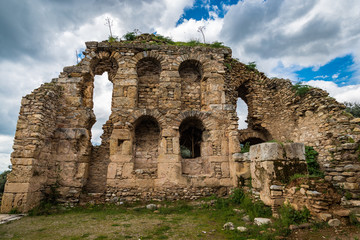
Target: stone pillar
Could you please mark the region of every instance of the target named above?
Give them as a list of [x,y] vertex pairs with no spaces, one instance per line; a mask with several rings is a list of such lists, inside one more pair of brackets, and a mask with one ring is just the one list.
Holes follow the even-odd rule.
[[282,144],[276,143],[263,143],[261,144],[250,146],[250,162],[251,160],[250,168],[252,180],[252,185],[254,193],[259,195],[260,199],[267,205],[271,206],[275,215],[278,207],[283,204],[284,200],[283,193],[283,189],[285,185],[294,174],[307,174],[307,165],[305,159],[305,148],[303,143],[286,143]]

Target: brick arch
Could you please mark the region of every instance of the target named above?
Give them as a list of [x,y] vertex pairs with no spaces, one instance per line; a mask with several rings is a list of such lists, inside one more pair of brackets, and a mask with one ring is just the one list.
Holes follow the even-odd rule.
[[184,120],[188,118],[196,118],[202,121],[203,125],[204,125],[205,129],[209,129],[211,126],[212,125],[210,119],[211,113],[209,112],[203,112],[197,111],[191,110],[193,111],[187,111],[180,113],[176,119],[175,118],[176,124],[177,126],[181,126],[180,125],[183,121]]
[[128,122],[131,124],[127,127],[134,128],[136,121],[140,118],[144,116],[149,116],[155,118],[158,123],[161,131],[167,127],[166,122],[165,116],[156,109],[144,109],[140,110],[135,110],[131,116],[128,120]]
[[263,133],[249,129],[244,129],[246,130],[239,130],[239,136],[238,138],[240,143],[244,142],[248,139],[252,138],[256,138],[261,140],[265,142],[266,141],[268,140],[266,136]]
[[163,65],[164,67],[167,63],[167,61],[165,61],[164,57],[162,57],[159,53],[152,51],[142,51],[144,52],[140,52],[135,55],[130,62],[129,68],[133,68],[135,69],[137,64],[141,59],[149,57],[149,58],[153,58],[159,61],[160,64],[162,69],[163,69]]
[[174,70],[178,71],[181,64],[182,63],[189,60],[193,60],[198,61],[201,65],[201,70],[203,73],[204,76],[204,69],[209,66],[211,65],[211,64],[208,58],[201,54],[184,54],[176,58],[175,63],[177,68]]
[[107,73],[108,71],[109,79],[112,83],[112,80],[115,76],[119,68],[118,60],[118,56],[115,57],[116,54],[108,52],[109,51],[100,51],[91,59],[90,64],[90,70],[93,76],[94,75],[101,75],[106,71]]

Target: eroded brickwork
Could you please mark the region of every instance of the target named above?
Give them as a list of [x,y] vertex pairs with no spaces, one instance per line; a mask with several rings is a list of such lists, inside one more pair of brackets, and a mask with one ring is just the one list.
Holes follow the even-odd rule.
[[[97,201],[126,201],[160,199],[192,199],[213,194],[226,195],[230,188],[245,184],[250,178],[250,162],[239,160],[240,144],[250,140],[254,143],[272,140],[301,142],[316,148],[322,168],[326,171],[326,180],[337,186],[341,186],[352,194],[352,202],[346,202],[350,206],[356,205],[359,197],[359,121],[344,113],[344,107],[319,89],[312,89],[304,96],[297,96],[293,90],[290,81],[279,79],[269,79],[264,74],[247,69],[245,65],[231,59],[231,50],[227,48],[218,48],[175,46],[145,41],[149,35],[145,35],[131,43],[86,42],[85,59],[76,66],[65,67],[59,77],[23,98],[15,139],[12,157],[13,170],[7,183],[2,203],[2,211],[7,212],[16,207],[21,211],[28,211],[55,187],[59,194],[58,201],[75,204],[93,198]],[[91,145],[91,129],[96,120],[93,110],[94,76],[108,72],[109,80],[113,85],[111,115],[103,127],[102,144],[96,147]],[[236,101],[240,97],[247,103],[249,111],[247,130],[238,131]]]

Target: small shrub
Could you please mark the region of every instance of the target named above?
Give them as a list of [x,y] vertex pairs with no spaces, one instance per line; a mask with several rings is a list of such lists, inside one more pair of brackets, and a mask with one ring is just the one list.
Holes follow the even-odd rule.
[[0,175],[0,194],[4,192],[5,185],[7,180],[7,176],[10,172],[10,170],[9,170],[2,172]]
[[314,87],[312,87],[308,85],[304,85],[300,82],[296,83],[296,84],[292,86],[292,90],[295,91],[295,95],[300,96],[305,96],[308,91],[313,88]]
[[344,195],[344,196],[347,200],[351,200],[352,198],[352,194],[350,192],[346,192]]
[[230,196],[230,199],[233,204],[241,204],[244,198],[245,198],[245,194],[243,190],[238,188],[234,189],[234,190]]
[[344,102],[344,104],[346,107],[345,111],[352,114],[355,117],[360,117],[360,103],[353,102],[355,103],[348,102]]
[[355,215],[357,214],[351,213],[349,216],[350,223],[353,225],[359,226],[360,224],[359,220],[358,222],[358,217]]
[[246,69],[252,71],[257,71],[256,67],[256,63],[254,62],[249,62],[246,66],[245,64]]
[[241,149],[241,153],[245,153],[250,151],[250,142],[246,142],[245,144]]
[[232,67],[230,63],[224,63],[225,67],[230,70],[232,69]]
[[290,182],[291,182],[297,179],[301,178],[305,178],[309,177],[309,175],[299,174],[298,173],[294,174],[294,175],[290,177]]
[[286,204],[282,206],[279,211],[279,220],[282,226],[287,227],[291,225],[292,224],[299,224],[307,222],[310,218],[310,211],[305,207],[304,206],[303,210],[298,211],[294,209],[291,205],[287,204]]
[[174,44],[174,42],[170,37],[166,37],[159,34],[157,34],[156,36],[155,34],[155,39],[162,41],[168,44],[172,44],[170,45]]
[[132,41],[135,40],[136,36],[135,32],[127,32],[124,36],[123,34],[123,38],[128,41]]
[[317,163],[318,153],[313,147],[309,146],[305,146],[305,155],[308,168],[309,175],[312,176],[324,178],[324,173],[320,170],[320,166],[318,162]]
[[224,47],[223,43],[221,42],[216,41],[211,44],[210,45],[211,47],[216,48],[220,48]]
[[119,41],[118,37],[110,36],[109,35],[108,42],[111,43]]
[[9,212],[9,214],[18,214],[19,212],[17,208],[15,207],[16,208],[12,208]]

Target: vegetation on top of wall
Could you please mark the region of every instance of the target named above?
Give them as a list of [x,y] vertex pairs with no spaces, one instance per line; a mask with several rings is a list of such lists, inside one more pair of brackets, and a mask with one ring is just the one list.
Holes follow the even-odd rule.
[[124,36],[123,34],[123,38],[127,41],[131,41],[135,40],[136,37],[136,33],[134,32],[127,32]]
[[245,66],[247,70],[252,71],[258,71],[256,67],[256,65],[255,61],[251,62],[250,62],[246,65]]
[[360,117],[360,104],[355,102],[354,103],[348,102],[344,102],[344,104],[346,107],[345,111],[352,114],[355,117]]
[[292,90],[295,91],[295,95],[299,96],[303,97],[302,96],[306,95],[307,92],[310,92],[308,91],[314,87],[308,86],[310,85],[305,85],[301,82],[300,82],[296,83],[296,84],[292,86]]
[[128,32],[122,37],[125,41],[122,41],[116,37],[110,36],[109,37],[108,41],[109,43],[120,42],[129,42],[129,43],[138,41],[141,43],[146,43],[160,45],[167,44],[165,45],[184,46],[188,46],[192,47],[199,46],[215,48],[229,48],[225,46],[224,46],[222,42],[216,41],[215,41],[211,43],[202,43],[198,40],[191,40],[187,42],[183,42],[179,41],[177,42],[173,41],[170,37],[163,36],[159,34],[143,34],[139,35],[138,36],[136,32]]
[[110,36],[109,35],[108,42],[111,43],[119,41],[118,37]]

